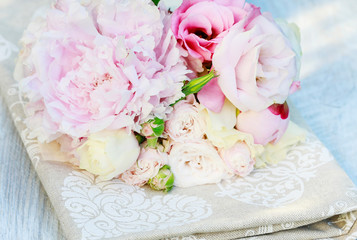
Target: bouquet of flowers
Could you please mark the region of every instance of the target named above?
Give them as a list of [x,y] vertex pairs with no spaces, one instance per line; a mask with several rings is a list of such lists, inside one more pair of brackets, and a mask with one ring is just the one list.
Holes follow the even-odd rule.
[[284,160],[288,147],[303,139],[297,126],[289,122],[288,96],[300,88],[298,77],[301,54],[298,29],[295,25],[273,19],[269,13],[261,13],[259,8],[242,0],[184,0],[176,10],[162,2],[147,0],[57,0],[50,9],[38,13],[29,25],[21,41],[23,46],[15,72],[15,77],[20,83],[21,91],[28,101],[26,108],[26,124],[33,138],[44,144],[57,144],[73,165],[86,170],[106,180],[118,178],[129,184],[140,186],[147,184],[156,190],[169,191],[173,186],[186,187],[219,182],[223,179],[247,176],[254,168]]

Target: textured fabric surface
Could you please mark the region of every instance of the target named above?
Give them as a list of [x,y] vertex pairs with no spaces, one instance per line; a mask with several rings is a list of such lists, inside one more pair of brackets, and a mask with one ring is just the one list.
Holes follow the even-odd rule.
[[[302,33],[302,43],[304,52],[302,73],[303,91],[295,94],[292,99],[313,131],[331,151],[338,161],[356,184],[357,180],[357,152],[356,143],[357,128],[355,124],[357,117],[354,110],[357,101],[356,82],[356,34],[355,29],[357,18],[355,14],[357,6],[352,1],[306,0],[300,1],[276,0],[267,2],[255,1],[265,10],[271,11],[275,17],[285,18],[295,22],[300,26]],[[11,115],[1,99],[0,110],[0,175],[0,235],[2,239],[63,239],[63,234],[51,205],[25,152],[24,148],[11,120]],[[13,47],[7,44],[16,44],[34,11],[48,1],[32,1],[2,0],[0,4],[0,60],[5,69],[13,69],[13,61],[1,58],[8,55],[7,50],[12,57],[16,54]],[[257,232],[270,231],[268,226],[267,230],[257,228]],[[319,226],[314,228],[318,232]]]

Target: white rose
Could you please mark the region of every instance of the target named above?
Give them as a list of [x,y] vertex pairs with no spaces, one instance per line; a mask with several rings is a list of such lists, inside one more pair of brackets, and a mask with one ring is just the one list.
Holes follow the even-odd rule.
[[244,177],[248,175],[254,168],[255,160],[256,159],[252,158],[250,150],[248,146],[243,142],[239,142],[235,144],[235,145],[228,149],[223,149],[219,151],[220,154],[223,160],[229,168],[233,173],[242,177]]
[[188,100],[181,101],[175,105],[172,113],[170,114],[169,119],[166,123],[166,131],[172,140],[179,142],[183,142],[187,140],[201,140],[205,133],[204,131],[205,127],[205,122],[201,117],[197,108],[194,101],[193,96],[189,96]]
[[85,143],[77,149],[76,154],[80,162],[80,168],[85,169],[89,172],[100,176],[104,180],[109,180],[117,176],[130,168],[137,159],[140,152],[140,148],[134,134],[129,133],[124,129],[113,131],[103,131],[90,135]]
[[205,141],[198,142],[174,143],[169,155],[169,164],[175,177],[174,185],[180,187],[189,187],[193,186],[220,182],[227,175],[227,171],[226,167],[218,153],[214,147]]
[[132,185],[141,186],[145,185],[149,180],[157,175],[161,167],[163,167],[167,162],[167,154],[163,153],[156,149],[150,148],[142,148],[138,160],[132,166],[131,168],[126,171],[118,177],[128,184]]

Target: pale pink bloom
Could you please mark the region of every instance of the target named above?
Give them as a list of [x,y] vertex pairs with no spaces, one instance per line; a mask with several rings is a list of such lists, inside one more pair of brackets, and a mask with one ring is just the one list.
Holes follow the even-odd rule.
[[154,117],[165,118],[173,108],[169,106],[182,96],[181,87],[188,71],[183,61],[175,38],[170,28],[170,17],[166,12],[161,11],[148,0],[114,1],[101,0],[84,2],[67,0],[58,0],[45,16],[37,19],[26,32],[22,40],[24,46],[15,75],[20,81],[21,88],[29,100],[26,123],[33,133],[41,142],[54,140],[64,133],[77,139],[105,129],[118,129],[125,128],[140,132],[141,124]]
[[252,158],[250,150],[248,146],[243,142],[239,142],[234,145],[228,149],[221,149],[219,152],[223,160],[231,171],[236,175],[243,177],[247,176],[254,168],[255,160],[256,159]]
[[175,10],[172,17],[172,29],[181,46],[188,51],[189,55],[203,62],[208,62],[212,60],[212,56],[218,43],[220,43],[231,27],[242,19],[255,7],[252,5],[247,3],[243,0],[229,0],[225,1],[219,0],[184,0],[180,7]]
[[223,93],[218,84],[218,78],[215,78],[210,81],[197,93],[197,97],[200,103],[206,107],[208,109],[216,113],[220,113],[223,107],[225,101],[225,97]]
[[247,133],[252,134],[254,138],[254,143],[259,144],[265,145],[268,143],[277,143],[283,135],[288,127],[289,121],[289,109],[286,102],[283,104],[274,104],[268,108],[264,110],[259,112],[249,111],[240,113],[237,118],[237,124],[236,126],[238,130]]
[[250,110],[258,112],[263,110],[275,103],[283,104],[288,97],[290,87],[297,73],[295,53],[290,46],[289,42],[269,15],[263,14],[250,17],[234,25],[216,49],[212,60],[214,68],[219,76],[218,84],[226,97],[240,110],[244,112]]
[[60,148],[62,152],[65,152],[73,155],[75,154],[75,150],[83,144],[88,139],[86,138],[72,138],[71,136],[67,135],[63,135],[57,139],[56,140],[60,145],[61,148]]
[[173,173],[174,173],[175,179],[174,185],[180,187],[188,187],[219,182],[228,176],[227,168],[215,148],[209,143],[205,141],[195,142],[190,142],[188,141],[184,143],[177,142],[173,144],[172,148],[169,154],[169,164]]
[[132,167],[120,175],[119,178],[128,184],[138,186],[142,186],[146,184],[148,180],[156,176],[162,166],[163,167],[167,162],[167,154],[163,153],[156,149],[148,148],[141,148],[141,151],[137,161],[132,166]]
[[191,141],[196,140],[201,140],[205,133],[205,123],[204,119],[200,116],[199,111],[196,105],[193,95],[189,95],[188,100],[183,100],[175,104],[173,112],[169,115],[169,119],[165,124],[165,130],[169,136],[173,141],[183,142],[189,140]]
[[152,129],[152,127],[150,123],[144,123],[141,130],[141,135],[145,137],[149,137],[153,135],[154,133]]

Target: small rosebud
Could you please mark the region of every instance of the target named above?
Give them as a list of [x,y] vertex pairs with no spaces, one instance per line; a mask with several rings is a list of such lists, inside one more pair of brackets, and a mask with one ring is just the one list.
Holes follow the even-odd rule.
[[164,165],[159,171],[157,175],[149,180],[149,184],[152,189],[160,191],[161,190],[165,191],[163,192],[168,192],[173,188],[174,182],[174,176],[171,170],[170,171],[170,166],[166,165]]
[[150,123],[147,122],[142,125],[142,129],[141,132],[142,136],[147,137],[152,136],[154,133],[152,129],[152,127]]
[[156,117],[153,119],[151,119],[143,124],[142,125],[141,135],[145,137],[147,139],[147,143],[146,146],[151,148],[155,148],[156,149],[158,145],[158,138],[163,134],[165,126],[165,123],[163,119],[160,119]]
[[147,137],[159,137],[163,134],[164,130],[165,126],[164,128],[165,123],[164,120],[156,117],[153,119],[151,119],[143,124],[142,125],[141,135]]
[[211,72],[203,76],[193,79],[185,85],[182,88],[182,92],[187,96],[191,94],[197,93],[210,81],[217,76],[215,73],[215,71],[211,71]]

